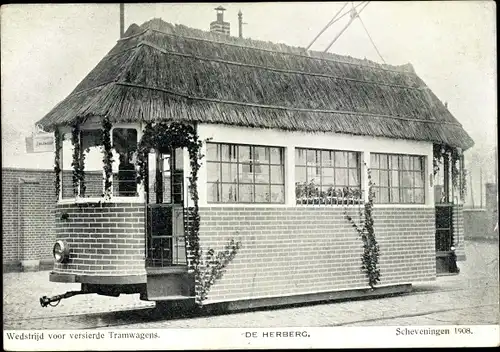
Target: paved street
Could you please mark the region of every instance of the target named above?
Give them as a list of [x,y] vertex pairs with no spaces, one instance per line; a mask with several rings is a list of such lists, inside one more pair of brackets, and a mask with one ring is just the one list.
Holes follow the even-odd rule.
[[68,290],[79,289],[78,285],[56,284],[48,282],[48,272],[4,274],[4,329],[47,329],[116,328],[124,327],[141,328],[187,328],[327,326],[448,325],[499,324],[498,242],[468,242],[466,247],[467,261],[458,263],[462,272],[457,276],[440,277],[435,281],[415,285],[411,294],[375,299],[355,300],[238,312],[229,314],[195,317],[178,317],[168,318],[157,315],[151,308],[155,304],[140,301],[138,295],[124,295],[118,298],[90,295],[77,296],[63,301],[56,307],[41,308],[37,299],[43,295],[59,294]]

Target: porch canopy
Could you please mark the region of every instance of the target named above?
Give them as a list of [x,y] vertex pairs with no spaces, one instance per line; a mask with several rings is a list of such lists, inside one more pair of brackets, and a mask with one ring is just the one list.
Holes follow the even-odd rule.
[[69,125],[82,118],[107,116],[112,123],[162,120],[205,123],[311,132],[330,132],[425,141],[467,149],[475,143],[450,112],[417,75],[411,65],[393,66],[327,53],[311,51],[296,47],[228,36],[170,24],[157,18],[140,25],[132,24],[124,36],[70,94],[37,123],[50,132],[58,126]]

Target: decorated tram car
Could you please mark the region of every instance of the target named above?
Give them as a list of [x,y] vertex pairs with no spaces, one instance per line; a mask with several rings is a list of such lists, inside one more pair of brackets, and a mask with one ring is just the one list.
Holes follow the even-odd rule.
[[403,292],[408,292],[414,282],[433,280],[441,273],[458,273],[456,260],[463,256],[463,231],[460,199],[463,189],[463,151],[474,144],[455,118],[418,77],[411,66],[389,66],[356,59],[177,26],[155,19],[140,26],[132,25],[114,47],[70,95],[38,122],[47,131],[54,132],[56,142],[55,173],[57,198],[55,260],[50,282],[81,283],[81,290],[39,299],[43,306],[77,294],[97,293],[102,295],[139,294],[142,300],[165,302],[231,303],[234,308]]

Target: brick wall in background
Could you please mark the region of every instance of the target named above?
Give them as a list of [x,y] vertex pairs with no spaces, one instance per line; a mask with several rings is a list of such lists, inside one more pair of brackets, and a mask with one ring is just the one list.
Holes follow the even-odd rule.
[[[286,295],[367,287],[367,278],[361,271],[362,242],[345,218],[343,209],[334,207],[263,208],[217,207],[200,208],[200,243],[203,248],[211,247],[218,251],[232,238],[242,241],[242,247],[228,267],[223,277],[211,289],[207,303],[228,300]],[[433,208],[376,208],[374,212],[375,230],[380,247],[381,285],[389,284],[410,283],[435,279],[436,274],[435,243],[435,214]]]
[[[54,180],[54,173],[50,170],[37,170],[2,168],[2,238],[4,271],[18,268],[21,260],[39,260],[51,263],[53,258],[51,253],[55,238],[54,221],[54,212],[56,202]],[[20,177],[28,182],[19,182]]]

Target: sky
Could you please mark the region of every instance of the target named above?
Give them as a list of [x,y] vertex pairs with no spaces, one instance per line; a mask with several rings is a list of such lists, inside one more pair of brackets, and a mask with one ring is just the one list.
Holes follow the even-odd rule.
[[[474,140],[476,144],[466,155],[468,168],[472,170],[473,184],[479,179],[479,166],[485,182],[494,178],[494,151],[497,145],[496,56],[496,18],[495,3],[491,1],[439,1],[413,2],[370,2],[360,15],[364,24],[386,63],[396,65],[411,63],[418,74],[441,100],[448,103],[448,108]],[[53,154],[26,154],[24,138],[33,132],[34,124],[69,94],[115,44],[119,36],[119,4],[34,4],[2,5],[1,10],[1,40],[2,166],[52,169]],[[125,4],[125,30],[133,23],[141,24],[157,16],[168,22],[206,30],[215,18],[214,8],[220,5],[226,8],[224,19],[231,24],[231,35],[238,35],[237,12],[242,10],[244,23],[243,36],[255,39],[306,47],[344,4],[340,2],[270,3],[196,3]],[[329,52],[382,62],[359,20],[355,20],[332,46]],[[348,15],[325,31],[310,49],[323,51],[348,22]]]

